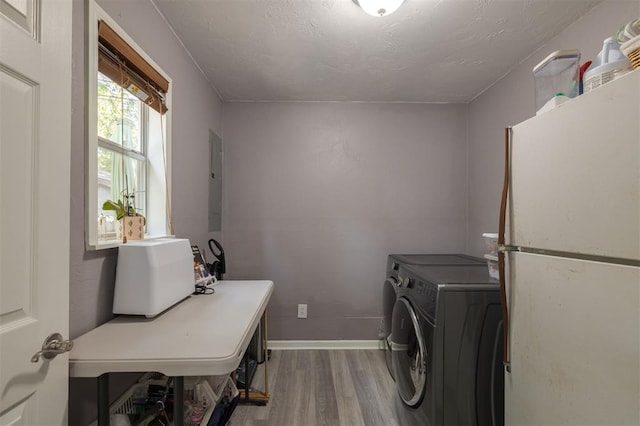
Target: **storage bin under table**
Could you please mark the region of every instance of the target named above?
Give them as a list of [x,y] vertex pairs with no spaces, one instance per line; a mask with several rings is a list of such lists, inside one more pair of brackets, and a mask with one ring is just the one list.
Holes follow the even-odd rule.
[[184,376],[205,376],[230,374],[237,368],[271,297],[274,283],[270,281],[218,281],[214,294],[191,296],[152,319],[135,316],[119,316],[74,340],[74,347],[69,356],[70,377],[98,377],[98,425],[108,425],[108,372],[147,372],[152,371],[175,377],[175,424],[181,424],[183,408],[181,404]]

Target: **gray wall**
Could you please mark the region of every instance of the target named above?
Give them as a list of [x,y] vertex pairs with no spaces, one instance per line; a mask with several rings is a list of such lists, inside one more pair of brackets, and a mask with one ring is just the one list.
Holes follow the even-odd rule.
[[[148,0],[127,1],[113,0],[98,0],[99,4],[173,80],[173,131],[172,204],[175,232],[178,237],[189,238],[192,242],[204,246],[208,238],[208,208],[209,128],[220,135],[222,130],[221,117],[222,104],[216,93],[194,64],[178,40]],[[70,331],[71,337],[77,336],[110,319],[117,249],[92,252],[84,252],[84,94],[83,90],[84,68],[83,48],[84,36],[84,1],[76,0],[74,4],[73,53],[73,93],[71,215],[72,230],[71,234]]]
[[472,102],[469,106],[469,208],[467,245],[470,254],[481,255],[486,251],[481,234],[485,232],[496,232],[498,228],[499,205],[502,186],[504,161],[504,128],[514,125],[535,115],[533,67],[551,53],[557,50],[575,48],[581,51],[581,63],[594,58],[602,47],[602,43],[605,38],[615,35],[620,27],[640,15],[640,1],[608,0],[597,6],[521,63],[509,74]]
[[[225,176],[226,207],[223,226],[230,279],[271,279],[277,284],[269,308],[269,339],[276,340],[352,339],[376,339],[382,310],[380,296],[387,254],[395,252],[461,252],[465,249],[467,208],[466,131],[467,107],[463,105],[330,103],[229,103],[224,106]],[[308,304],[308,319],[296,319],[298,302]]]
[[[176,236],[185,237],[204,247],[210,235],[224,243],[229,261],[227,279],[273,279],[277,286],[270,306],[269,339],[376,339],[381,310],[380,291],[388,252],[485,252],[480,233],[497,229],[497,209],[501,184],[503,129],[534,115],[532,66],[556,49],[578,47],[588,59],[598,53],[603,39],[632,18],[640,15],[640,2],[612,0],[603,3],[551,41],[469,105],[453,105],[316,103],[225,103],[223,118],[221,102],[149,1],[98,0],[100,4],[173,79],[173,207]],[[70,291],[70,338],[76,337],[110,319],[117,250],[84,252],[84,93],[83,86],[84,0],[74,0],[73,53]],[[225,162],[223,234],[207,235],[208,129],[224,137]],[[83,424],[95,418],[94,380],[75,380],[70,383],[70,424]],[[296,304],[309,303],[309,320],[296,320]]]
[[[173,80],[173,154],[172,199],[175,233],[202,246],[207,242],[209,128],[221,135],[221,103],[217,95],[189,57],[180,43],[148,0],[127,1],[111,0],[97,1],[106,11]],[[73,13],[72,117],[70,273],[70,337],[74,338],[94,328],[111,318],[117,249],[88,252],[84,250],[84,168],[85,144],[84,139],[84,0],[74,0]],[[85,424],[95,418],[94,394],[95,380],[75,379],[70,383],[69,424]],[[116,377],[114,382],[127,380]],[[119,386],[113,386],[115,393]]]

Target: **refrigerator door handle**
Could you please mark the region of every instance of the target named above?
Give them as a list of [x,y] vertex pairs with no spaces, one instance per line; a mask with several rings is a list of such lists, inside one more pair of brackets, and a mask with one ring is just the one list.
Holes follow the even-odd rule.
[[498,243],[501,249],[498,253],[498,262],[500,289],[503,317],[503,363],[507,372],[510,372],[509,339],[509,316],[507,300],[505,264],[505,237],[506,217],[507,203],[510,179],[510,146],[513,128],[509,127],[505,129],[505,151],[504,174],[504,181],[501,201],[499,222]]

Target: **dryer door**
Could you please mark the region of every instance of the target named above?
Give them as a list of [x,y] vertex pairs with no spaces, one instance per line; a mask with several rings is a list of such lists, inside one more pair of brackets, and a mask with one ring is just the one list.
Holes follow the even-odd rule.
[[398,391],[403,402],[410,406],[416,406],[421,403],[425,392],[427,377],[427,355],[424,337],[417,314],[408,299],[400,296],[396,302],[393,312],[391,343],[393,368]]

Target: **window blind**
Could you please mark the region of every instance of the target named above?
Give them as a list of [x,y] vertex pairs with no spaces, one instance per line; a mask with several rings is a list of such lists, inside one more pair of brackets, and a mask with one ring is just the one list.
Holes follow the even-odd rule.
[[169,82],[151,65],[111,28],[101,19],[98,24],[99,51],[98,56],[98,70],[119,85],[137,97],[143,102],[162,114],[167,111],[166,100],[166,94],[169,88]]

